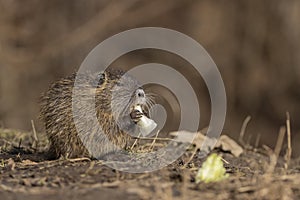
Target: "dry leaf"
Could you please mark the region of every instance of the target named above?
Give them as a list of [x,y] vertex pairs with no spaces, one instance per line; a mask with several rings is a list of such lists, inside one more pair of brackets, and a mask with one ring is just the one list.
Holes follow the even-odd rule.
[[224,151],[228,151],[232,153],[234,156],[239,157],[242,152],[243,154],[243,148],[232,139],[229,136],[225,135],[221,135],[221,136],[218,141],[215,147],[219,147],[220,148]]
[[222,150],[231,152],[234,156],[239,157],[239,155],[243,152],[243,148],[239,145],[232,139],[226,135],[222,135],[219,139],[214,138],[210,138],[206,136],[200,132],[194,133],[186,131],[179,131],[175,132],[171,132],[170,135],[178,138],[175,139],[178,141],[184,142],[188,142],[192,141],[192,143],[196,145],[197,148],[208,153],[208,152],[214,148],[221,148]]

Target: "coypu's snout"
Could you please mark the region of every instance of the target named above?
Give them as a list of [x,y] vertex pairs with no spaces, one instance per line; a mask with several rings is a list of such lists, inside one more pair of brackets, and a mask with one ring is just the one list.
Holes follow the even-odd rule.
[[136,90],[136,94],[137,98],[141,98],[145,97],[145,93],[144,90],[139,88],[139,89]]
[[144,106],[146,105],[147,100],[146,95],[143,89],[142,88],[138,88],[134,93],[132,97],[132,102],[131,109],[134,109],[134,107],[139,105]]
[[135,93],[136,103],[139,104],[145,104],[146,102],[146,95],[143,89],[139,88],[140,89],[137,89]]

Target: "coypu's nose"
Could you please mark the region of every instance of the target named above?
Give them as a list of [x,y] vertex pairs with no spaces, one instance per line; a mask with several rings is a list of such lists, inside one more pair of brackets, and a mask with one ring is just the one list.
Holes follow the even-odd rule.
[[137,89],[136,94],[136,95],[138,98],[142,98],[145,97],[145,93],[143,89]]

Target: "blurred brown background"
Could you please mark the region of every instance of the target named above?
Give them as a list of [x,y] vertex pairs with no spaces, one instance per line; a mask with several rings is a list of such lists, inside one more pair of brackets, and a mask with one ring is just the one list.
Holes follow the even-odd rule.
[[[275,144],[279,127],[285,124],[286,111],[290,112],[292,122],[293,146],[299,153],[300,129],[299,119],[300,109],[300,0],[238,0],[234,1],[210,0],[163,0],[142,1],[134,0],[119,1],[109,0],[54,0],[50,1],[30,0],[26,1],[16,0],[0,0],[0,123],[2,127],[31,130],[30,120],[34,119],[39,131],[43,130],[37,118],[39,109],[37,101],[41,93],[46,90],[49,84],[55,80],[76,71],[85,57],[93,47],[108,37],[125,30],[137,27],[148,26],[166,27],[179,31],[192,37],[204,46],[216,63],[223,77],[226,88],[228,100],[228,106],[227,119],[224,131],[234,137],[238,137],[241,125],[247,115],[251,115],[252,119],[247,129],[246,138],[253,144],[260,133],[262,143],[272,146]],[[178,65],[179,61],[172,55],[164,55],[160,57],[160,53],[150,51],[126,56],[121,62],[125,65],[134,65],[147,62],[163,62],[169,65]],[[198,89],[205,99],[201,105],[202,127],[207,125],[209,117],[209,105],[205,86]]]

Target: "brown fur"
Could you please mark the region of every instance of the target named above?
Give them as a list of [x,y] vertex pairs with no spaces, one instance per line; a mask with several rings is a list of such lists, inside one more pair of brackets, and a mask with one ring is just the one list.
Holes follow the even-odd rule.
[[[50,142],[49,155],[52,159],[62,156],[71,158],[85,156],[100,157],[117,149],[108,144],[107,139],[118,147],[124,148],[130,137],[126,132],[122,130],[116,125],[116,121],[112,114],[111,101],[112,103],[112,91],[115,85],[116,95],[114,99],[117,99],[115,103],[118,114],[129,116],[130,108],[139,102],[134,93],[139,87],[137,81],[130,77],[125,76],[124,83],[118,83],[124,72],[117,70],[108,70],[104,73],[100,74],[100,78],[96,85],[91,82],[93,75],[78,75],[79,86],[83,91],[81,95],[84,96],[85,92],[94,92],[97,117],[99,124],[90,126],[88,133],[84,132],[82,137],[79,137],[73,120],[72,103],[72,97],[75,78],[75,74],[60,80],[51,85],[49,89],[41,98],[41,117],[45,125],[46,133]],[[80,115],[76,117],[89,118],[89,109],[79,105]],[[87,148],[83,144],[83,140],[88,144],[94,145],[88,152]],[[127,126],[135,128],[136,125],[133,122],[129,121]],[[103,133],[97,133],[99,126],[103,129]],[[90,151],[96,152],[92,156]]]

